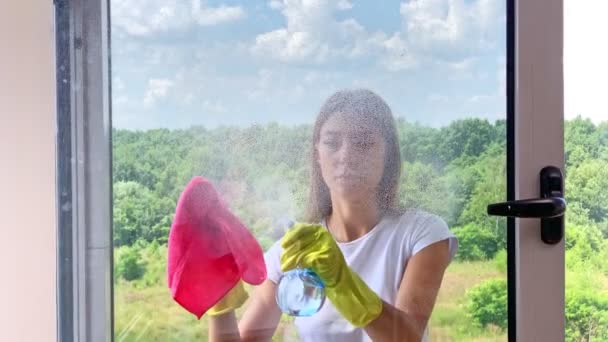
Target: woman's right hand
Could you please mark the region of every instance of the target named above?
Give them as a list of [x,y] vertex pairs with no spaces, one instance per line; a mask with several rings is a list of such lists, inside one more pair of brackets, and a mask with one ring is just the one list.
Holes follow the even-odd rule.
[[[233,310],[220,310],[226,313],[213,316],[209,316],[209,342],[241,342],[264,341],[270,341],[274,334],[278,325],[281,316],[281,312],[276,303],[275,297],[277,285],[270,280],[266,280],[263,284],[255,287],[249,304],[245,311],[241,320],[237,323],[236,316]],[[238,294],[241,284],[234,288],[235,294],[230,292],[218,307],[236,307],[233,305],[226,305],[235,298],[239,298]],[[214,309],[214,312],[221,311]]]
[[221,315],[234,310],[242,306],[248,298],[248,295],[244,288],[242,280],[239,280],[235,286],[217,303],[206,312],[210,316],[216,316]]

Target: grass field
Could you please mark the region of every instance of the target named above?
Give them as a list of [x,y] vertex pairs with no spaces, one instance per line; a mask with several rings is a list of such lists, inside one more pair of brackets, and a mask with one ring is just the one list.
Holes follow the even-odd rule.
[[465,295],[467,290],[484,281],[493,278],[501,278],[506,279],[506,274],[498,270],[493,261],[482,261],[478,262],[453,262],[446,272],[429,327],[430,341],[507,341],[506,332],[502,332],[497,329],[490,328],[482,329],[475,326],[467,316],[465,308]]
[[[136,282],[117,281],[115,285],[115,342],[153,341],[207,341],[207,326],[205,316],[199,321],[173,301],[166,286],[158,285],[146,287],[138,286]],[[445,275],[444,280],[429,327],[431,341],[506,341],[506,333],[490,328],[482,329],[475,326],[466,315],[464,303],[466,290],[490,278],[505,277],[504,273],[498,270],[493,261],[452,263]],[[297,335],[289,317],[284,316],[274,338],[275,341],[297,341]]]

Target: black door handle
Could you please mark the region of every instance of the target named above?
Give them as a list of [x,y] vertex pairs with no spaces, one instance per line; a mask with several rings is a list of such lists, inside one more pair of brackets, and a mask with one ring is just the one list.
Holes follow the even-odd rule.
[[494,216],[501,216],[527,218],[552,218],[561,216],[564,214],[566,207],[566,203],[564,199],[560,197],[551,197],[547,198],[526,199],[492,204],[488,205],[487,210],[488,214]]
[[540,171],[540,194],[541,198],[531,199],[525,199],[487,205],[487,214],[494,216],[501,216],[525,218],[541,218],[541,240],[548,244],[556,244],[563,238],[564,226],[564,214],[566,210],[566,202],[563,195],[563,179],[562,174],[559,168],[552,166],[547,166]]

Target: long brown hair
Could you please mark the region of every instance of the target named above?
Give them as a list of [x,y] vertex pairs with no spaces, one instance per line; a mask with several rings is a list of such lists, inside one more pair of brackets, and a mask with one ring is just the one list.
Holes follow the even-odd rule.
[[335,93],[328,98],[322,106],[315,122],[310,156],[311,166],[311,185],[308,199],[307,218],[310,222],[318,222],[332,213],[332,206],[329,189],[322,177],[321,171],[318,162],[318,153],[316,146],[320,139],[320,132],[322,127],[329,118],[338,112],[355,120],[364,119],[366,123],[372,124],[380,129],[380,133],[383,137],[386,145],[385,152],[384,172],[378,187],[377,202],[381,211],[388,211],[397,209],[396,200],[401,169],[401,161],[399,144],[395,122],[390,108],[380,96],[367,89],[355,89],[353,90],[342,90]]

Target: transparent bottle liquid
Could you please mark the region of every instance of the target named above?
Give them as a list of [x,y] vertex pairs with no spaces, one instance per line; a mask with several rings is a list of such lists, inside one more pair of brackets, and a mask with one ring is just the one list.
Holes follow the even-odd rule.
[[[285,272],[279,280],[276,296],[277,303],[282,312],[289,315],[303,317],[313,315],[321,309],[325,301],[325,286],[319,276],[313,271],[309,269],[297,267],[298,268]],[[283,228],[287,229],[293,226],[294,222],[290,220],[282,224]]]
[[297,268],[284,273],[280,279],[276,295],[276,300],[279,307],[284,313],[293,316],[311,316],[321,309],[325,301],[325,288],[323,283],[316,273],[309,269]]

